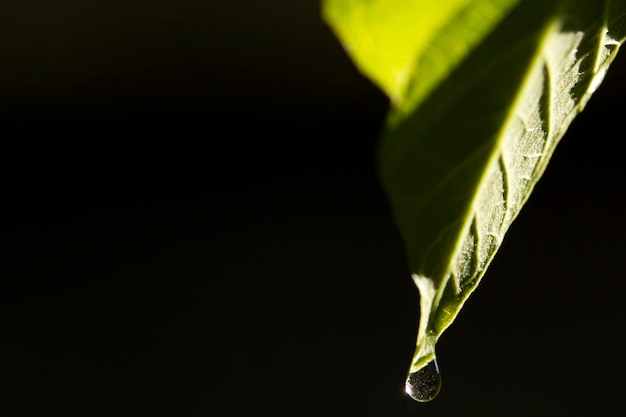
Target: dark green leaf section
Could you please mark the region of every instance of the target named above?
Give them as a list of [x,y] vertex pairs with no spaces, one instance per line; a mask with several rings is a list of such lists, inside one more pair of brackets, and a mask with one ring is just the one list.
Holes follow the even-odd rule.
[[380,147],[380,171],[400,231],[403,237],[413,278],[419,288],[421,313],[416,353],[411,372],[415,372],[435,357],[435,343],[455,317],[484,274],[510,226],[541,176],[557,144],[575,117],[601,82],[608,67],[625,37],[626,1],[573,0],[556,2],[525,0],[520,2],[430,91],[421,91],[420,77],[427,75],[429,64],[450,42],[444,33],[419,56],[405,103],[392,110]]

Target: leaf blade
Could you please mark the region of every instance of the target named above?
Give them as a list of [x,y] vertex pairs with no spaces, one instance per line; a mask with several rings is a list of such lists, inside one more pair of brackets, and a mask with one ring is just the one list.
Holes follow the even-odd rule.
[[[415,54],[411,77],[400,101],[395,100],[379,150],[379,170],[400,232],[405,243],[407,257],[414,281],[420,292],[420,320],[415,354],[410,372],[416,372],[434,358],[437,340],[451,323],[482,278],[508,230],[542,175],[558,143],[574,118],[585,106],[602,79],[626,35],[626,0],[565,0],[556,2],[526,1],[475,1],[449,15],[451,27],[444,25],[436,30],[448,30],[454,35],[441,37]],[[485,4],[500,7],[488,24],[477,30],[471,42],[453,48],[454,38],[465,30],[458,17],[476,15]]]

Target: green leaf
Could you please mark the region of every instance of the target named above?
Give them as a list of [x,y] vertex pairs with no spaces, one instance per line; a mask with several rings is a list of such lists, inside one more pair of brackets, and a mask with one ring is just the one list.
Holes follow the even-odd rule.
[[[442,74],[469,51],[517,0],[493,0],[489,1],[459,0],[431,1],[425,0],[326,0],[324,4],[323,13],[326,20],[333,28],[346,49],[362,72],[374,82],[398,105],[403,102],[420,57],[436,43],[443,40],[447,49],[432,56],[437,60],[444,60],[433,64],[440,65]],[[421,78],[419,87],[424,89],[437,79]]]
[[361,71],[379,85],[391,97],[392,107],[380,142],[379,169],[399,230],[404,240],[411,273],[420,293],[420,319],[416,350],[410,372],[416,372],[435,358],[435,344],[480,281],[509,228],[544,171],[558,142],[599,85],[626,35],[626,0],[479,0],[473,1],[327,0],[322,4],[325,17]]

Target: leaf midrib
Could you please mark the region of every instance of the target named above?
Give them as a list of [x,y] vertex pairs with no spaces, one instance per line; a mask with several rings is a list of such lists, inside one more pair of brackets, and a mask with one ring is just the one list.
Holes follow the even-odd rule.
[[[487,163],[484,167],[476,188],[478,190],[482,190],[487,182],[489,174],[494,164],[499,164],[499,160],[502,156],[503,144],[507,137],[506,133],[516,116],[516,112],[524,95],[524,92],[537,68],[543,61],[543,51],[551,36],[555,31],[555,26],[560,23],[560,19],[555,18],[547,21],[540,33],[535,51],[522,82],[508,111],[501,128],[496,136],[493,151]],[[463,224],[461,231],[458,235],[452,253],[457,254],[462,250],[463,242],[476,215],[478,203],[482,196],[480,192],[476,192],[473,197],[465,212]],[[452,274],[456,257],[448,257],[448,262],[441,280],[431,311],[431,316],[437,311],[446,286]],[[519,210],[515,213],[510,213],[509,201],[506,200],[507,208],[501,227],[507,229],[517,216]],[[470,291],[461,291],[461,305],[469,295]],[[526,186],[527,191],[532,189],[536,180]],[[511,215],[506,226],[507,214]],[[475,280],[480,280],[482,273]],[[442,328],[440,334],[446,329]]]

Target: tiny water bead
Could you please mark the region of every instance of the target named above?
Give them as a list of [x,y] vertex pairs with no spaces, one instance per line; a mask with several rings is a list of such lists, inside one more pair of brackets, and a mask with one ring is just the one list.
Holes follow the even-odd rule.
[[441,387],[441,376],[436,358],[419,370],[410,374],[406,381],[406,392],[415,400],[421,402],[427,402],[433,400],[439,392]]

